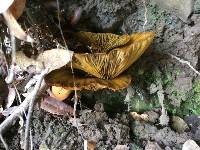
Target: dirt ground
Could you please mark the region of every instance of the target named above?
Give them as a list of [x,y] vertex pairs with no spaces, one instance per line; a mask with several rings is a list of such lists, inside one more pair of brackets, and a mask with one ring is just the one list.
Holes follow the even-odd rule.
[[[39,108],[38,104],[35,105],[31,126],[33,150],[49,150],[84,149],[84,140],[96,143],[96,149],[113,149],[118,145],[126,145],[132,150],[158,150],[162,149],[167,150],[177,150],[182,149],[182,145],[189,139],[192,139],[200,145],[200,103],[200,76],[187,64],[190,63],[198,72],[200,65],[199,59],[200,49],[200,0],[195,0],[190,13],[185,21],[183,16],[178,15],[182,10],[178,13],[170,10],[156,4],[156,0],[146,0],[145,3],[140,0],[66,0],[68,1],[60,0],[60,8],[61,24],[65,35],[73,31],[108,32],[119,34],[129,34],[137,32],[150,31],[154,31],[156,36],[152,44],[142,57],[126,71],[133,77],[133,82],[127,89],[117,92],[113,92],[109,90],[102,90],[94,92],[90,91],[83,91],[80,98],[81,104],[77,104],[81,108],[77,119],[80,124],[78,130],[66,116],[59,116],[51,114]],[[36,0],[32,1],[27,1],[27,8],[23,15],[19,20],[23,27],[27,29],[31,35],[35,37],[40,36],[41,44],[35,45],[35,49],[26,44],[18,45],[18,50],[26,50],[28,54],[35,53],[56,47],[55,39],[63,45],[63,41],[58,28],[57,11],[55,4],[48,1],[43,2]],[[12,150],[20,150],[24,139],[23,129],[19,129],[18,121],[5,135],[6,140]],[[159,117],[161,114],[161,107],[158,95],[159,91],[164,94],[164,106],[169,117],[169,123],[166,125],[159,125]],[[186,124],[188,128],[184,130],[174,127],[173,116],[178,116],[183,119],[181,125]],[[81,7],[83,11],[79,21],[75,26],[70,25],[75,11]],[[145,113],[151,118],[147,121],[135,119],[130,115],[130,112]],[[69,49],[73,49],[73,43],[68,43]],[[0,143],[0,150],[4,146]]]

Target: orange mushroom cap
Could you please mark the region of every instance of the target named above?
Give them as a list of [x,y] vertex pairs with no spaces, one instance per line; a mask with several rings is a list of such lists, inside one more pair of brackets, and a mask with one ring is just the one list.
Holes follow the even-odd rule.
[[106,53],[110,51],[112,49],[117,47],[122,46],[126,44],[130,41],[130,36],[128,34],[124,35],[118,35],[110,33],[98,33],[86,32],[80,31],[82,32],[78,32],[75,34],[80,40],[81,41],[88,46],[91,47],[92,52],[98,53],[96,52]]
[[[134,63],[144,52],[149,46],[152,41],[156,33],[152,32],[143,32],[141,33],[137,33],[130,35],[130,39],[129,42],[122,46],[115,48],[111,50],[107,53],[104,51],[100,53],[74,53],[72,64],[73,64],[73,67],[84,71],[96,77],[104,79],[112,79],[116,77],[124,71]],[[112,48],[111,47],[113,46],[106,45],[113,42],[108,41],[104,41],[104,42],[101,47],[103,48],[105,43],[106,47]],[[102,36],[107,36],[105,38],[112,41],[114,41],[107,37],[111,34],[102,33]],[[119,41],[115,40],[113,40],[117,42]],[[101,38],[104,39],[103,37]]]
[[63,87],[64,89],[71,90],[91,90],[96,91],[102,89],[106,89],[104,88],[110,89],[114,91],[120,90],[126,88],[131,82],[131,76],[127,75],[122,75],[114,79],[106,80],[93,77],[88,77],[84,74],[78,70],[74,69],[74,81],[73,79],[73,75],[70,68],[63,67],[63,68],[55,70],[48,74],[45,78],[46,83],[52,86]]

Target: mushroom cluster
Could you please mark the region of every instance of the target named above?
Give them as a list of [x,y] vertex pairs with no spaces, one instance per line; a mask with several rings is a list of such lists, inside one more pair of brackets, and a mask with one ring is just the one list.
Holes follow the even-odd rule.
[[[90,53],[74,53],[71,63],[66,66],[59,69],[55,70],[48,74],[45,78],[46,82],[52,87],[52,92],[56,98],[62,101],[68,97],[72,90],[91,90],[95,91],[106,88],[115,91],[123,89],[127,87],[131,82],[131,76],[123,72],[132,65],[144,52],[149,46],[155,36],[155,32],[148,32],[136,33],[129,35],[117,35],[109,33],[99,33],[83,32],[79,32],[75,34],[80,40],[83,43],[90,49]],[[71,69],[72,66],[73,72]]]

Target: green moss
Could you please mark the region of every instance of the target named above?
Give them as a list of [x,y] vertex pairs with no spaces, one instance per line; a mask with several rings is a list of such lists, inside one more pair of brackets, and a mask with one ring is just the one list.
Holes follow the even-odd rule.
[[181,106],[182,114],[185,115],[191,114],[200,115],[200,80],[194,80],[192,89],[187,93],[187,100],[184,102],[183,102]]

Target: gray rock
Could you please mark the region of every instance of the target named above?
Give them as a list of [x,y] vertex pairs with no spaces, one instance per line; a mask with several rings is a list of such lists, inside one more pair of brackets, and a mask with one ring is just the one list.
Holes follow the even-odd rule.
[[187,140],[183,145],[182,150],[200,150],[200,148],[196,143],[195,141],[191,140]]
[[193,0],[154,0],[160,7],[168,11],[173,14],[174,14],[182,20],[182,21],[187,22],[188,18],[192,11],[193,7]]

